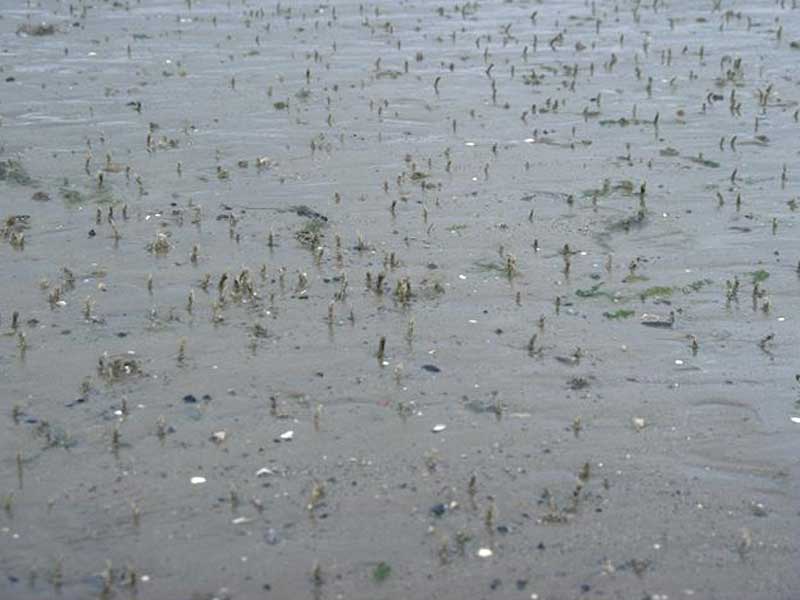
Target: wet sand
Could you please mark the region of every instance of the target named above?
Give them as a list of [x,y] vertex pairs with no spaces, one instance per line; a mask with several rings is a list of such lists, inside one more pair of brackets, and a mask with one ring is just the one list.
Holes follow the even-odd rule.
[[0,598],[632,598],[789,599],[799,597],[800,449],[798,181],[800,12],[796,2],[536,2],[335,4],[147,1],[73,4],[47,1],[0,10],[0,260],[4,284],[0,290]]

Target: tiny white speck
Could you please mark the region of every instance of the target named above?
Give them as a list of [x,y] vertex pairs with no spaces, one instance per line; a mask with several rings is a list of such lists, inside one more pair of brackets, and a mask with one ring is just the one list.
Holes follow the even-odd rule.
[[289,430],[280,435],[280,439],[285,440],[292,440],[294,435],[294,431],[293,430]]
[[683,365],[684,363],[684,361],[680,359],[676,359],[675,362],[676,365]]
[[443,431],[446,429],[446,425],[442,424],[436,424],[432,429],[433,433],[438,433]]
[[203,484],[207,481],[205,477],[199,476],[195,476],[190,479],[191,484],[196,485]]
[[482,558],[487,558],[492,556],[493,554],[492,550],[488,548],[480,548],[478,551],[477,555]]

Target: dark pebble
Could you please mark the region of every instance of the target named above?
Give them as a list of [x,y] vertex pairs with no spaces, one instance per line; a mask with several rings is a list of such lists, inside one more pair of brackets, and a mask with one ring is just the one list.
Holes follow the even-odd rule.
[[517,589],[521,591],[525,589],[528,583],[528,580],[520,579],[521,580],[517,580],[516,585]]
[[96,236],[96,233],[94,229],[90,229],[88,233],[88,235],[91,239],[92,238]]
[[510,532],[510,528],[508,526],[504,525],[500,525],[498,526],[497,527],[497,531],[502,534],[507,534]]
[[447,509],[446,505],[442,503],[439,503],[434,505],[431,509],[431,513],[436,516],[439,517],[443,516],[446,513]]
[[493,590],[497,590],[502,584],[502,580],[498,578],[494,578],[490,584],[490,588]]
[[442,372],[440,368],[434,365],[430,364],[422,365],[422,369],[429,372],[433,373],[437,373]]
[[198,402],[197,398],[193,395],[192,394],[188,394],[183,397],[183,401],[186,403],[192,404],[196,404]]

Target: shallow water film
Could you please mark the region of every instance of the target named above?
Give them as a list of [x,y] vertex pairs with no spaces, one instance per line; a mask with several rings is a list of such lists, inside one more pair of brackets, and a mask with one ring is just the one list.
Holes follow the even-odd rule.
[[2,0],[0,33],[0,599],[499,598],[541,599],[795,599],[800,597],[800,235],[800,7],[796,0],[544,0],[335,2]]

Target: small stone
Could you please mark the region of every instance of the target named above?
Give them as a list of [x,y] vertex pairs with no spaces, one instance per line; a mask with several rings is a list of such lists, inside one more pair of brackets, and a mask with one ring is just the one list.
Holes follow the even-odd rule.
[[800,417],[794,416],[789,418],[792,423],[799,424],[800,424]]
[[433,373],[437,373],[441,372],[441,369],[435,365],[431,364],[426,364],[422,366],[423,371],[424,370]]
[[434,505],[431,509],[432,514],[438,517],[442,517],[447,511],[446,505],[442,503],[439,503]]
[[637,432],[640,431],[645,428],[646,424],[644,418],[638,417],[633,417],[632,421],[634,428]]
[[290,441],[292,440],[294,435],[294,431],[293,430],[289,430],[280,435],[280,439],[284,441]]
[[674,313],[670,313],[669,318],[662,315],[644,313],[641,318],[640,324],[651,327],[670,328],[674,326],[675,319]]
[[195,404],[198,402],[197,397],[191,394],[188,394],[183,397],[183,401],[184,403]]
[[223,429],[219,431],[213,432],[211,436],[211,440],[216,443],[220,444],[226,440],[227,434]]
[[263,477],[274,474],[273,473],[270,469],[269,469],[265,467],[260,469],[256,472],[256,476],[259,477]]
[[265,542],[270,545],[276,545],[280,540],[277,530],[273,528],[268,528],[264,535]]
[[487,548],[480,548],[477,553],[478,557],[484,558],[488,558],[492,556],[493,556],[493,552],[491,549]]
[[442,424],[436,424],[432,429],[433,433],[438,433],[443,431],[446,429],[446,425]]
[[197,485],[206,483],[206,478],[201,476],[195,476],[190,479],[191,484],[193,485]]

